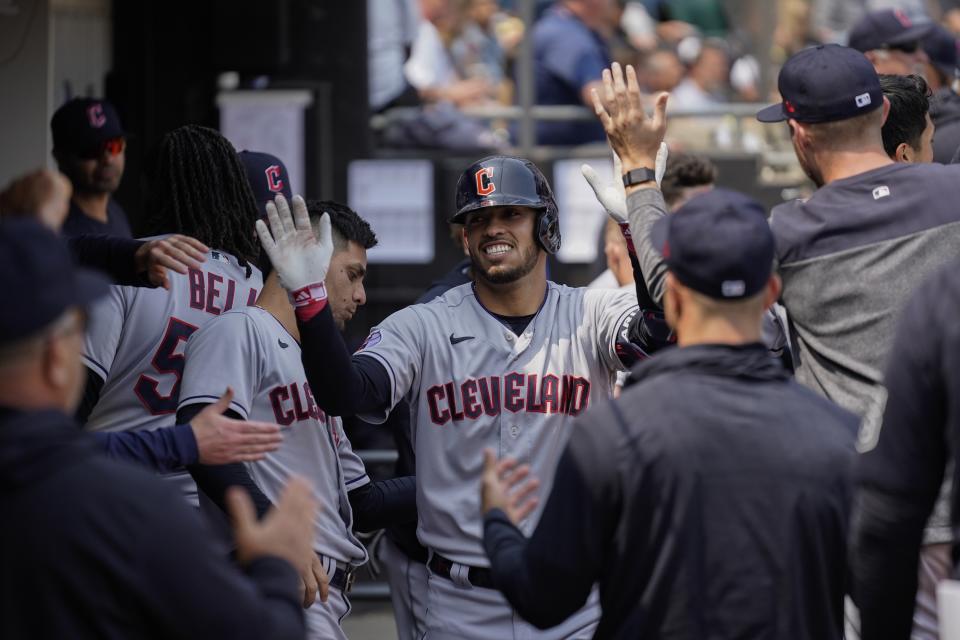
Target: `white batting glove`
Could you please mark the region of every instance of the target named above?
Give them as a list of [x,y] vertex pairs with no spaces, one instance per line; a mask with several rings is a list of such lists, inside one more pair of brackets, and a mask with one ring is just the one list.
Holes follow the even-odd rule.
[[333,253],[333,240],[329,214],[324,213],[319,224],[319,238],[314,234],[305,202],[299,195],[292,198],[293,214],[283,195],[276,195],[275,202],[266,204],[269,227],[261,220],[256,221],[256,228],[262,245],[279,277],[281,284],[288,292],[300,320],[308,320],[321,311],[328,301],[324,283]]
[[[581,165],[581,172],[584,177],[594,192],[595,196],[611,218],[619,225],[627,241],[628,247],[631,253],[635,253],[629,228],[625,189],[621,178],[622,174],[622,167],[621,162],[617,154],[613,152],[613,182],[604,184],[593,167],[588,164]],[[655,161],[655,181],[659,189],[665,170],[669,151],[665,142],[661,142]]]

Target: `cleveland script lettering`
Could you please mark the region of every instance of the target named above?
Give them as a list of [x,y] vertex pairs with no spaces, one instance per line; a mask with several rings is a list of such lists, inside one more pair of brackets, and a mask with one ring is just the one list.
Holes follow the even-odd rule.
[[452,381],[431,386],[426,392],[431,421],[440,427],[451,421],[475,420],[482,415],[495,416],[502,414],[501,407],[512,413],[562,414],[576,416],[586,409],[589,403],[590,383],[586,378],[569,375],[560,376],[548,374],[538,381],[538,374],[511,373],[504,376],[491,376],[467,379],[458,385]]

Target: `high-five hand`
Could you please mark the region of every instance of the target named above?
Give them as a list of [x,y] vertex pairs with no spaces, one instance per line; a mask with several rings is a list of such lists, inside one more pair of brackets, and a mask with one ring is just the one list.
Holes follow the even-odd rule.
[[324,283],[333,253],[333,240],[329,213],[324,213],[319,222],[318,235],[312,229],[306,204],[300,196],[293,196],[293,213],[282,195],[277,195],[274,203],[266,203],[269,227],[260,219],[255,224],[262,244],[283,286],[289,293],[299,319],[307,321],[326,306],[327,296]]
[[610,145],[622,162],[624,172],[643,167],[650,168],[656,166],[657,156],[666,131],[666,106],[669,94],[663,93],[656,95],[653,117],[647,117],[643,107],[639,85],[633,66],[627,65],[625,77],[619,63],[614,63],[610,69],[602,71],[603,93],[602,99],[597,89],[592,92],[595,111],[605,129]]

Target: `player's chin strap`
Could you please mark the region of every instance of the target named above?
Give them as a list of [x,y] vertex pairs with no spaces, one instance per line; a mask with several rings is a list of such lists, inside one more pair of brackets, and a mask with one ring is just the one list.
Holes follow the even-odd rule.
[[289,299],[294,308],[297,319],[302,322],[307,322],[313,318],[318,314],[327,306],[328,298],[324,282],[320,282],[305,286],[289,292]]

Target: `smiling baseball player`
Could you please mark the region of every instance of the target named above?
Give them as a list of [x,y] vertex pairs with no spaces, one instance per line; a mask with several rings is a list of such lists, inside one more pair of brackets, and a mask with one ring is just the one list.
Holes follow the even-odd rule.
[[[546,257],[560,249],[558,210],[548,183],[531,161],[496,155],[473,164],[459,179],[455,221],[462,221],[476,282],[456,287],[432,302],[402,309],[376,326],[351,361],[328,308],[324,286],[327,259],[314,250],[310,225],[285,217],[283,224],[257,225],[263,244],[294,301],[303,344],[303,364],[319,405],[337,415],[359,414],[374,422],[383,421],[390,408],[405,397],[410,403],[417,464],[418,537],[430,549],[426,638],[590,638],[599,616],[595,593],[565,625],[541,633],[519,618],[492,585],[481,543],[480,507],[476,489],[482,471],[484,446],[529,464],[549,490],[554,468],[568,436],[568,424],[594,401],[611,395],[614,373],[670,342],[659,321],[638,309],[636,296],[629,292],[576,290],[546,280]],[[529,532],[539,518],[539,508],[523,521],[522,530]]]

